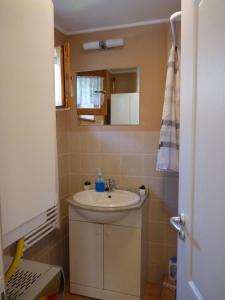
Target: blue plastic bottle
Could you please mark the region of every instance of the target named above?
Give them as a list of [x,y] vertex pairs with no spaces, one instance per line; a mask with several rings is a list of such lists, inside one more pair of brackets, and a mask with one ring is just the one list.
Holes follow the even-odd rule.
[[98,170],[98,175],[95,185],[96,192],[104,192],[105,190],[105,183],[104,179],[102,175],[101,169],[100,168],[96,170]]

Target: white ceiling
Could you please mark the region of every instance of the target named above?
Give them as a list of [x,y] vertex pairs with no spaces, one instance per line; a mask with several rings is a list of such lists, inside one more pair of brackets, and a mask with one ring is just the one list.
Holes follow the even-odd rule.
[[162,21],[169,18],[170,15],[176,11],[180,10],[180,4],[181,0],[53,0],[55,12],[55,27],[67,34],[71,34],[83,32],[88,32],[108,29],[113,28],[127,27],[135,24],[133,23],[140,23],[136,25],[146,24],[157,21]]

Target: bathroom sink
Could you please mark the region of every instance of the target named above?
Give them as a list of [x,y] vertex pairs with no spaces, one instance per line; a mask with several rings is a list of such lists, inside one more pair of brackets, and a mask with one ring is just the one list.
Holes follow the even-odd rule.
[[94,190],[88,190],[86,191],[79,192],[68,198],[70,205],[70,217],[75,216],[75,219],[87,220],[92,222],[103,223],[109,223],[124,219],[133,211],[138,210],[141,208],[146,199],[146,196],[140,196],[137,194],[129,191],[123,190],[116,190],[112,192],[97,192]]
[[95,207],[102,208],[121,208],[126,207],[137,204],[140,200],[140,196],[132,192],[121,190],[116,190],[112,192],[97,192],[94,190],[87,190],[89,191],[84,191],[77,193],[73,196],[73,201],[83,206]]

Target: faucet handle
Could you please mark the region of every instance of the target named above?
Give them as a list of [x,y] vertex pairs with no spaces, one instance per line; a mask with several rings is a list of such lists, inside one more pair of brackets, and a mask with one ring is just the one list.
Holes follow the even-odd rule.
[[106,191],[112,192],[115,188],[116,190],[115,180],[111,178],[109,178],[106,182],[105,186],[106,184]]
[[114,179],[113,178],[109,178],[109,182],[108,180],[109,184],[109,187],[112,189],[110,190],[116,189],[116,184]]
[[108,181],[108,183],[114,185],[115,182],[113,178],[109,178]]

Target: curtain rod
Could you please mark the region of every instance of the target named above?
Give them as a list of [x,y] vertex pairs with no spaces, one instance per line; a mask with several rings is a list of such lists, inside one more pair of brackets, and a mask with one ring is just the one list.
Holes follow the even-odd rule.
[[182,13],[180,10],[179,12],[175,12],[175,13],[171,15],[170,20],[172,34],[173,44],[175,46],[177,46],[177,40],[176,27],[176,23],[175,23],[177,18],[181,17]]

